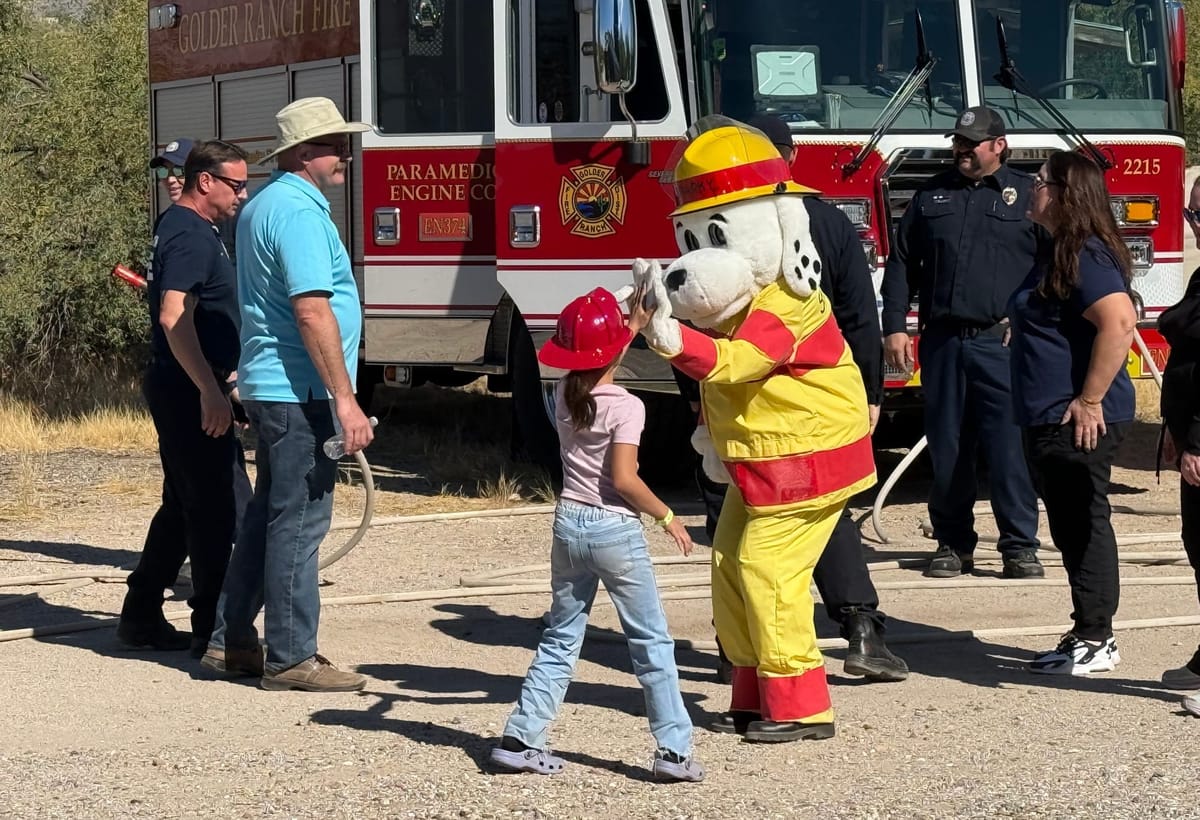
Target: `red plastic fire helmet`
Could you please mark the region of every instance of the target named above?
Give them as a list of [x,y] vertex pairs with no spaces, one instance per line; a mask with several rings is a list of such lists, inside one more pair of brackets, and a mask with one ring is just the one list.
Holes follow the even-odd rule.
[[550,367],[567,370],[589,370],[607,366],[620,354],[632,338],[633,333],[627,326],[616,298],[604,288],[597,288],[588,294],[577,298],[567,305],[559,315],[555,335],[543,346],[538,355],[539,361]]

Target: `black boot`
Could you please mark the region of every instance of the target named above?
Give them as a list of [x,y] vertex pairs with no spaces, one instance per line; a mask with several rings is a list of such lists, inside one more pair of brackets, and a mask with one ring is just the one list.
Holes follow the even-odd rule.
[[844,665],[845,672],[850,675],[863,676],[872,681],[904,681],[909,673],[906,663],[889,651],[874,620],[862,612],[855,612],[847,618],[845,625],[849,645]]
[[717,642],[718,657],[717,680],[719,683],[728,685],[732,684],[733,676],[733,666],[726,655],[718,637]]

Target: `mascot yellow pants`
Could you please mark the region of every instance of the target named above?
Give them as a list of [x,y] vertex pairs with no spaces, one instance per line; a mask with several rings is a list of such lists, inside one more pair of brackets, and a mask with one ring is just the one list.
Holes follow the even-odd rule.
[[815,567],[844,508],[844,501],[825,506],[778,510],[748,508],[736,486],[729,485],[712,546],[712,589],[715,626],[722,645],[734,668],[731,710],[758,712],[766,720],[825,724],[835,719],[813,623],[814,603],[810,588]]

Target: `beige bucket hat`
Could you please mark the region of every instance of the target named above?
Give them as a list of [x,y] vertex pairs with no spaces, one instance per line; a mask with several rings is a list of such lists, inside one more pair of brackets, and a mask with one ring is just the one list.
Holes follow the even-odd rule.
[[283,108],[276,114],[279,142],[278,146],[259,160],[260,164],[295,146],[322,136],[365,132],[373,129],[370,125],[360,122],[349,122],[345,120],[332,100],[324,97],[306,97],[294,101]]

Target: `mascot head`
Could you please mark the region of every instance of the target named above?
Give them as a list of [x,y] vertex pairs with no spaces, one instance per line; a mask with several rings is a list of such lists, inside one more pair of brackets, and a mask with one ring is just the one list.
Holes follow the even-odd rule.
[[821,264],[810,236],[807,212],[799,195],[817,193],[793,181],[789,166],[764,133],[725,117],[707,117],[697,123],[674,170],[674,190],[677,207],[671,216],[681,256],[663,272],[673,315],[702,327],[713,327],[740,312],[760,290],[782,277],[787,288],[803,299],[819,289]]

